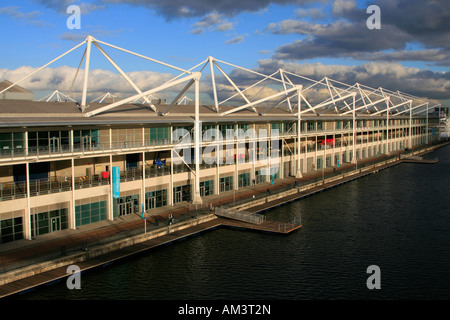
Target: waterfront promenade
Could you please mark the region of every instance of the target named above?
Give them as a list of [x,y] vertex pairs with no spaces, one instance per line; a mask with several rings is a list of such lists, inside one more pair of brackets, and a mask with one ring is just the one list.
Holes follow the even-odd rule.
[[[226,224],[224,219],[215,217],[208,209],[216,207],[237,207],[250,212],[261,212],[288,202],[294,201],[321,191],[401,163],[400,153],[387,157],[371,158],[359,161],[357,165],[347,163],[337,168],[330,168],[306,174],[302,179],[289,178],[277,180],[275,184],[264,183],[243,188],[236,192],[232,191],[204,198],[204,206],[196,208],[188,203],[175,206],[155,209],[144,226],[144,220],[138,215],[127,216],[111,221],[105,221],[75,230],[66,230],[43,236],[31,241],[25,240],[4,244],[0,248],[0,277],[32,267],[39,264],[59,260],[63,265],[0,286],[0,298],[50,282],[67,277],[67,266],[74,261],[64,263],[64,258],[73,256],[75,251],[80,258],[76,264],[84,271],[158,247]],[[154,237],[129,245],[125,245],[110,252],[89,257],[89,253],[96,247],[103,246],[113,242],[120,243],[152,233]],[[169,227],[167,218],[171,214],[175,216],[175,223]],[[428,152],[438,146],[433,146],[416,152]],[[246,227],[242,224],[233,227]],[[182,224],[183,228],[175,229]]]

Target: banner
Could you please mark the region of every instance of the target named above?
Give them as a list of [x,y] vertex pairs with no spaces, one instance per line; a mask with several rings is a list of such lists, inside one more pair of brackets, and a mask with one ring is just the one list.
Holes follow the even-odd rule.
[[113,187],[112,185],[113,191],[113,198],[119,198],[120,196],[120,167],[113,167],[112,170],[112,177]]

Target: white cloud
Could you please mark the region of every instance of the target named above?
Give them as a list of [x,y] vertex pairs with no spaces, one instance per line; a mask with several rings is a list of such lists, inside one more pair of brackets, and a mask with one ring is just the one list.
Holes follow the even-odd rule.
[[332,8],[332,13],[336,15],[344,15],[345,13],[356,9],[356,5],[355,1],[351,0],[337,0],[333,3]]
[[20,10],[20,7],[16,6],[8,6],[6,7],[0,8],[0,15],[5,15],[9,16],[15,20],[24,22],[33,25],[37,27],[51,26],[51,24],[50,24],[44,20],[40,19],[37,18],[43,14],[39,11],[24,12]]
[[[70,89],[76,72],[76,68],[65,66],[55,68],[46,68],[20,83],[19,85],[31,91],[49,91],[58,90],[66,94]],[[119,74],[107,70],[95,69],[89,70],[88,86],[90,94],[111,92],[127,95],[136,94],[136,92],[126,80]],[[173,78],[173,75],[166,73],[161,73],[150,71],[137,71],[127,73],[130,79],[143,91],[147,90],[162,84]],[[5,69],[0,69],[0,79],[6,79],[13,83],[30,74],[37,69],[27,66],[23,66],[13,70]],[[76,94],[81,92],[82,88],[84,71],[80,69],[72,91]]]
[[242,36],[238,36],[228,40],[223,43],[227,44],[236,44],[244,41],[245,36],[241,35]]
[[203,34],[206,30],[222,32],[232,30],[237,22],[231,22],[222,15],[216,12],[211,12],[213,13],[208,14],[198,21],[190,27],[194,29],[189,32],[195,34]]
[[[325,65],[321,63],[306,63],[302,64],[272,59],[259,60],[259,66],[256,71],[266,74],[270,74],[280,68],[305,77],[318,81],[326,77],[351,85],[357,82],[364,85],[375,88],[382,87],[394,91],[398,90],[421,97],[433,99],[450,99],[450,72],[435,72],[412,67],[407,67],[398,63],[388,62],[371,62],[353,66],[343,65]],[[294,83],[299,80],[294,77],[289,77]]]

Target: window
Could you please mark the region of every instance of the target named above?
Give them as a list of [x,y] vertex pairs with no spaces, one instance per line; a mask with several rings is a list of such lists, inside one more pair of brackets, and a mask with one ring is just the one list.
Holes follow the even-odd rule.
[[168,144],[169,142],[170,134],[169,127],[152,127],[154,128],[149,128],[149,139],[150,145],[157,145]]
[[238,179],[239,180],[238,183],[239,187],[245,187],[250,185],[250,173],[241,173],[243,174],[239,174]]
[[235,128],[234,124],[231,124],[227,125],[220,125],[219,127],[222,134],[222,139],[224,140],[228,138],[231,139],[233,139],[235,134]]
[[176,203],[184,201],[190,201],[191,199],[191,186],[189,183],[188,185],[178,186],[173,188],[173,202]]
[[12,151],[16,152],[23,151],[25,147],[24,137],[24,133],[22,132],[17,132],[15,133],[0,133],[0,152],[10,154]]
[[281,134],[282,132],[282,123],[272,123],[272,131],[274,131],[278,130],[278,134]]
[[206,180],[208,181],[204,181],[200,182],[200,194],[201,196],[205,196],[212,195],[214,192],[214,180]]
[[99,221],[106,220],[106,201],[99,201],[101,202],[96,202],[75,206],[75,212],[76,226],[80,226],[88,224]]
[[154,208],[162,207],[167,205],[167,189],[161,189],[163,190],[159,190],[148,192],[146,192],[145,196],[146,200],[145,205],[145,210],[148,210]]
[[23,230],[22,217],[16,217],[18,218],[13,218],[0,221],[0,244],[18,240],[23,239]]
[[220,178],[220,182],[219,184],[220,188],[220,192],[229,191],[233,189],[233,176],[227,176],[229,177],[224,177]]
[[214,139],[218,139],[217,125],[202,125],[202,137],[203,141],[211,141]]
[[32,236],[37,236],[69,228],[68,227],[68,209],[64,208],[44,212],[36,213],[31,215],[31,230]]
[[295,134],[294,127],[294,123],[292,122],[290,123],[284,123],[284,128],[283,133],[291,134]]

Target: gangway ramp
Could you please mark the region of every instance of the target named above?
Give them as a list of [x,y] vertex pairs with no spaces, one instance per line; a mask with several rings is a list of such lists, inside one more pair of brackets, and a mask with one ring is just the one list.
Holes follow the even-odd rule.
[[215,207],[215,215],[218,216],[222,217],[236,220],[246,222],[253,224],[260,224],[266,221],[266,217],[263,215],[248,212],[244,211],[240,211],[232,209],[228,209],[219,207]]

